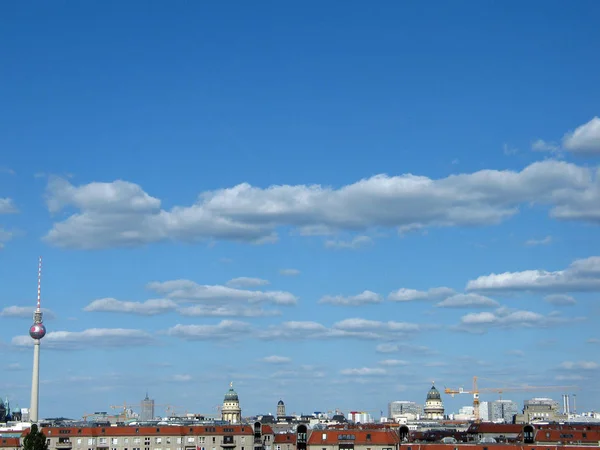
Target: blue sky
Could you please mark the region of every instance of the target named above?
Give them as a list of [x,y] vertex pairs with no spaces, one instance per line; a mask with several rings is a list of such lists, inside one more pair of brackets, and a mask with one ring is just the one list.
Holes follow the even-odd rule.
[[[600,206],[600,119],[598,2],[560,2],[377,2],[302,2],[165,3],[153,2],[3,3],[0,7],[2,53],[0,127],[0,318],[3,383],[0,390],[20,406],[28,406],[32,345],[27,333],[35,303],[37,256],[44,256],[42,298],[48,332],[42,343],[40,416],[79,415],[141,401],[147,390],[158,404],[212,414],[233,380],[245,414],[273,412],[280,397],[294,413],[340,409],[384,410],[392,399],[423,402],[432,379],[440,387],[468,386],[476,374],[482,387],[578,385],[578,409],[597,409],[600,404],[599,374]],[[443,398],[450,413],[471,402],[471,398]],[[517,401],[536,395],[561,396],[561,391],[503,394]]]

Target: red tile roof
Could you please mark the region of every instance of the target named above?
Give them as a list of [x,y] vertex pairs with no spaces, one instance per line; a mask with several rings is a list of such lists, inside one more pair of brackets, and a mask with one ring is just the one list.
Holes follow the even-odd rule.
[[20,439],[17,437],[0,437],[0,448],[15,448],[20,447]]

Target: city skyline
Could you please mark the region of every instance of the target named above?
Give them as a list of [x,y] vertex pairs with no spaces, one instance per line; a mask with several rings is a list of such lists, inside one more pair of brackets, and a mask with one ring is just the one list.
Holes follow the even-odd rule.
[[[191,412],[214,414],[233,380],[244,416],[275,411],[282,398],[290,415],[330,409],[385,411],[390,400],[410,400],[422,404],[434,379],[448,412],[472,404],[470,395],[446,396],[443,387],[469,389],[474,375],[483,389],[577,384],[579,391],[522,392],[502,396],[521,405],[526,398],[577,393],[577,410],[591,410],[600,406],[600,334],[595,327],[600,317],[600,169],[600,93],[595,88],[600,62],[592,56],[600,43],[599,3],[464,3],[434,7],[384,2],[372,8],[354,1],[339,7],[309,2],[301,6],[266,3],[259,7],[235,1],[236,7],[214,4],[0,4],[0,39],[10,43],[4,56],[11,70],[0,73],[5,108],[0,113],[0,334],[2,393],[21,408],[30,403],[33,342],[27,331],[34,311],[37,257],[44,256],[43,316],[47,332],[41,344],[39,418],[111,411],[110,405],[140,403],[147,391],[161,414],[166,404]],[[481,401],[495,401],[498,395],[486,394]]]

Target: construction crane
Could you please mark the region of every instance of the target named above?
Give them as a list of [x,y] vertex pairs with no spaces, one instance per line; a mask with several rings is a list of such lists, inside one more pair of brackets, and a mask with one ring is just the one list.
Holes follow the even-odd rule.
[[549,391],[577,389],[579,388],[576,386],[524,386],[516,387],[494,388],[485,388],[479,389],[477,382],[478,376],[473,376],[473,386],[471,390],[464,390],[462,387],[457,389],[445,388],[444,392],[454,397],[455,394],[473,394],[473,404],[475,420],[476,422],[480,422],[480,412],[479,407],[480,403],[479,396],[480,393],[497,393],[501,395],[504,392],[512,392]]

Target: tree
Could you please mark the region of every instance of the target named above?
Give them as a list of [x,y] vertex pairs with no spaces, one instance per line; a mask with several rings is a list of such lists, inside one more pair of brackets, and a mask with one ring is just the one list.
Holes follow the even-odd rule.
[[48,446],[45,434],[39,430],[37,424],[32,424],[28,434],[24,437],[23,442],[23,450],[48,450]]

